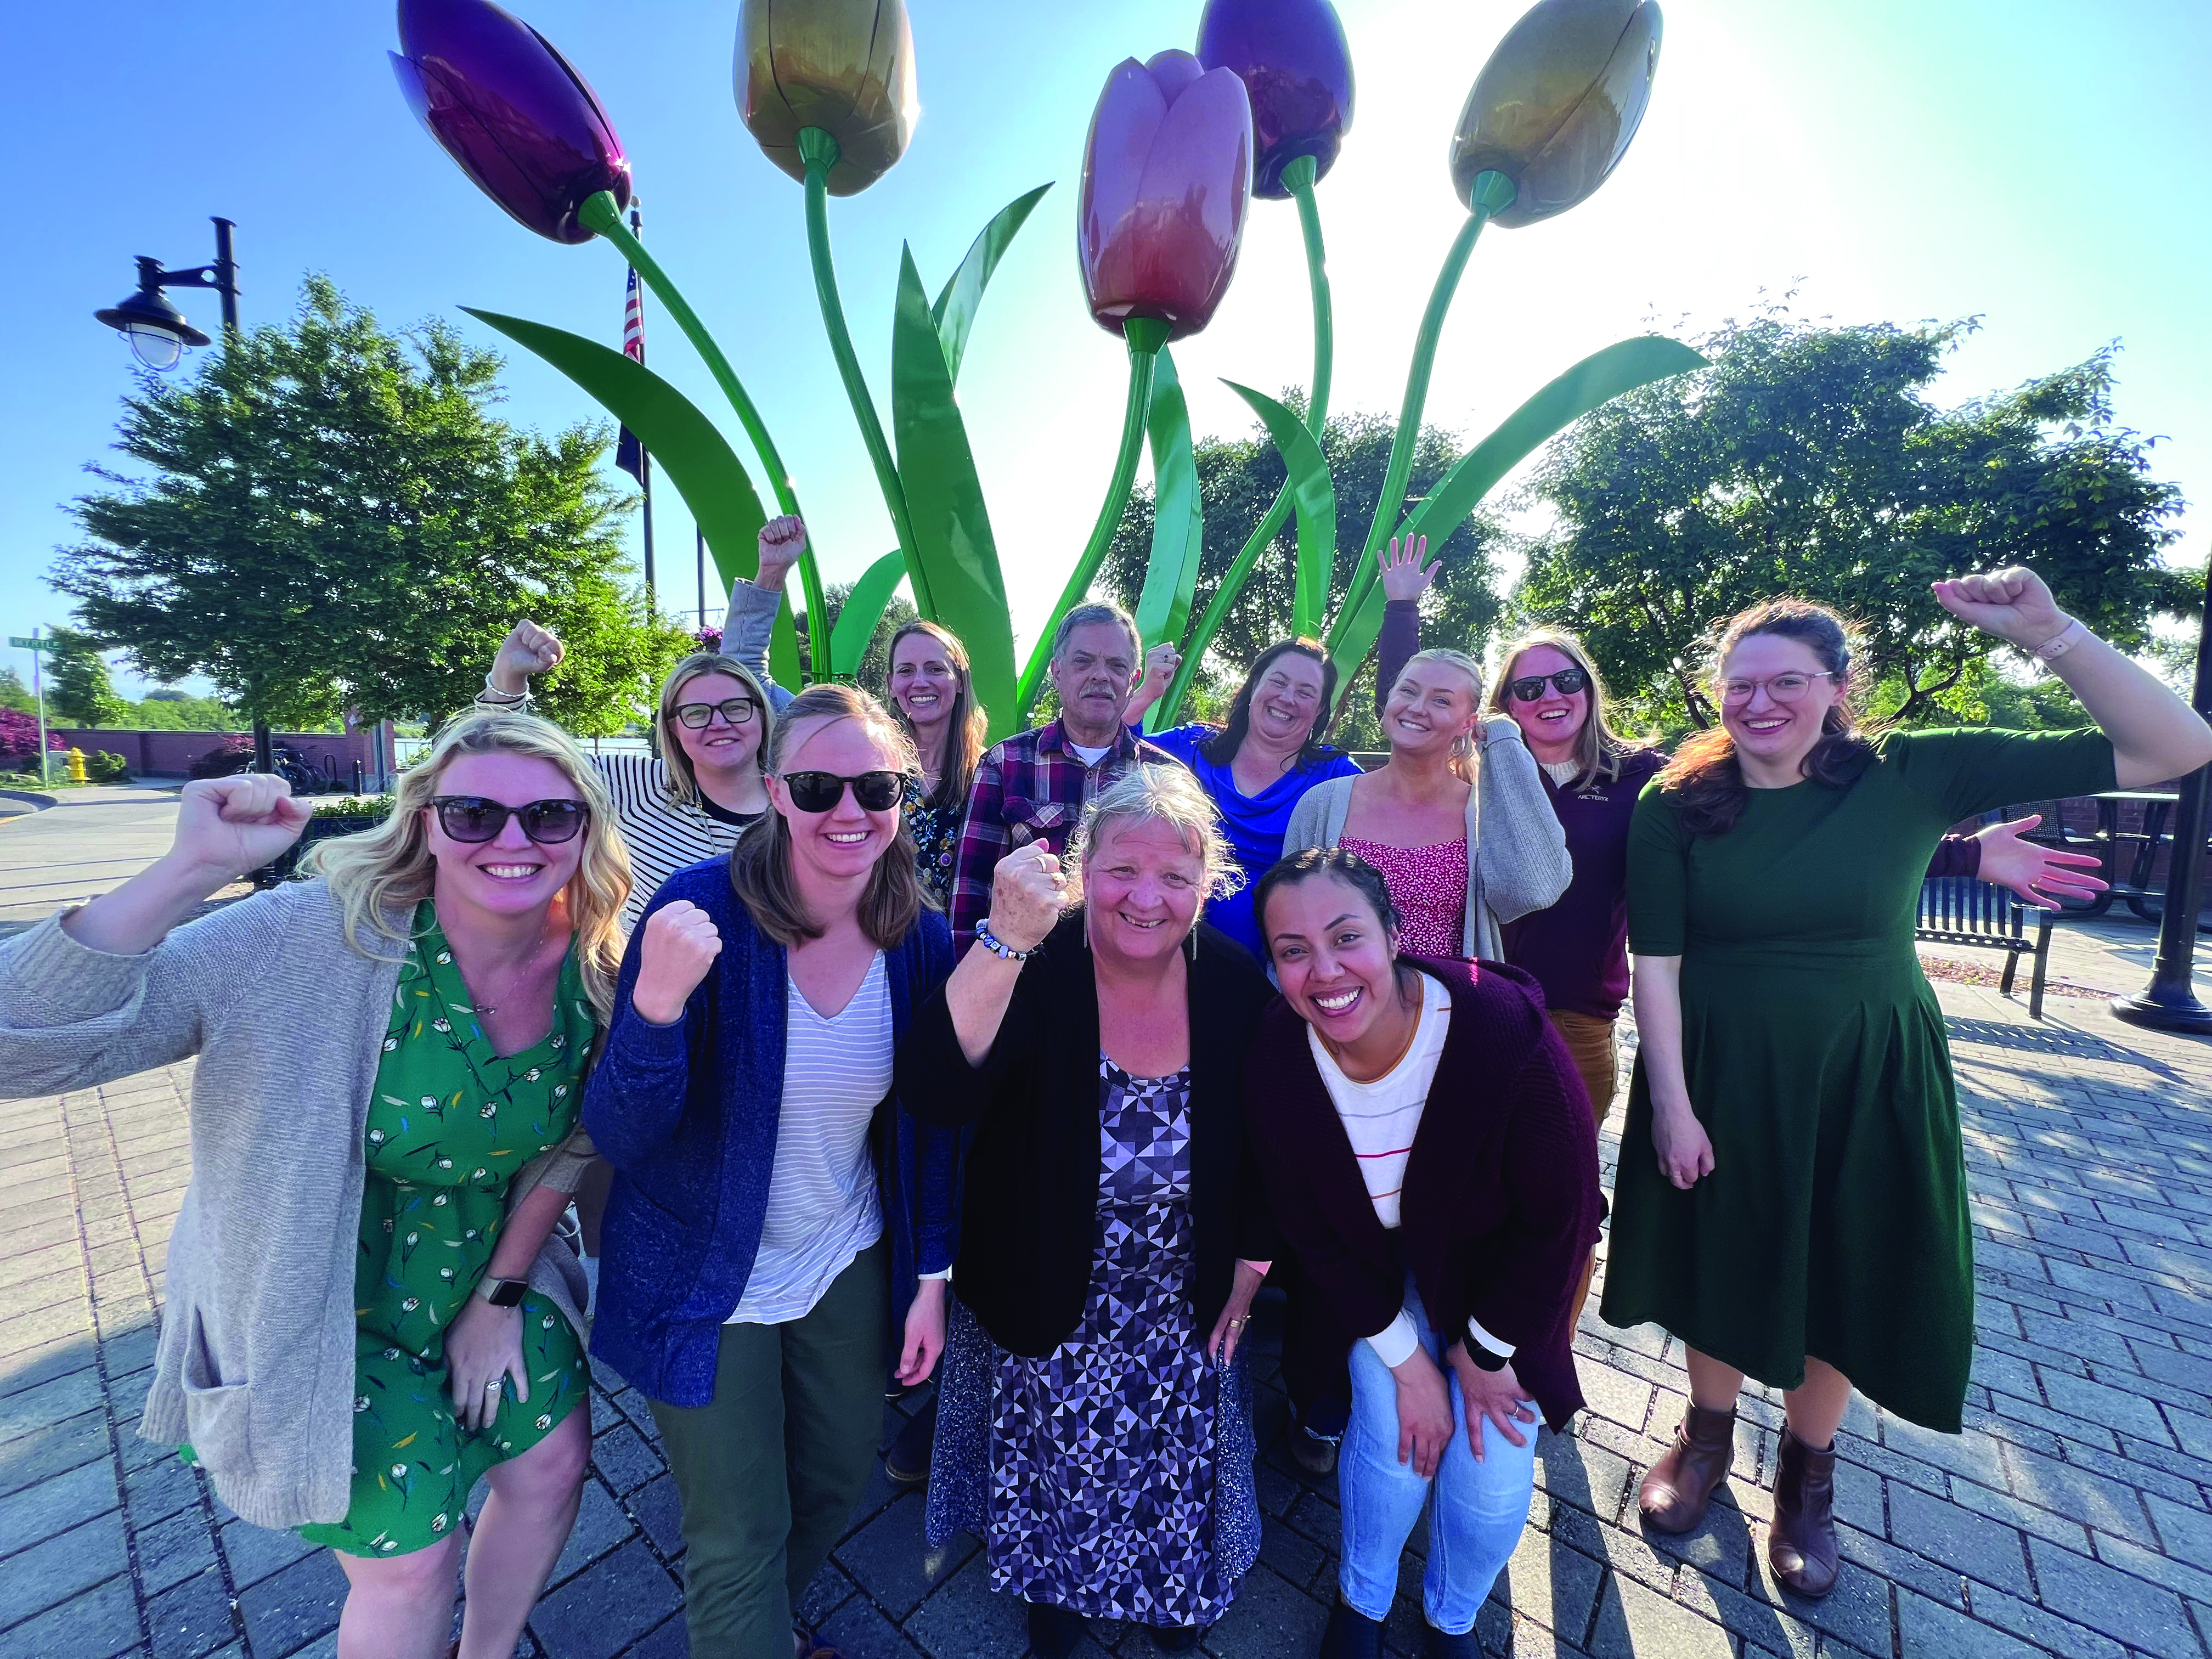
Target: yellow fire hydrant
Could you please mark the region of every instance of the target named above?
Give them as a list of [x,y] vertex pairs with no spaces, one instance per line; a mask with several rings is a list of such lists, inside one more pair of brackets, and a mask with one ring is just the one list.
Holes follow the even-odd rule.
[[88,782],[84,754],[81,748],[72,747],[68,752],[68,771],[70,781],[78,785]]

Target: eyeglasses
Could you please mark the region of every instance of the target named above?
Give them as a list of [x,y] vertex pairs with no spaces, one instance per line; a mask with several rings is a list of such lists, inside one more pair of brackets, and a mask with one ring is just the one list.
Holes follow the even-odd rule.
[[719,712],[726,722],[733,726],[749,724],[753,720],[757,705],[750,697],[735,697],[715,703],[699,702],[679,704],[672,710],[678,720],[686,728],[701,729],[708,726],[714,715]]
[[1521,702],[1535,702],[1543,696],[1547,684],[1562,696],[1569,696],[1584,690],[1589,684],[1589,676],[1579,667],[1571,666],[1550,675],[1537,675],[1518,678],[1510,682],[1508,689],[1514,698]]
[[584,802],[570,799],[540,799],[518,806],[478,796],[441,796],[431,800],[444,833],[454,842],[473,844],[492,842],[501,833],[510,815],[518,819],[526,838],[536,844],[561,844],[574,839],[589,818],[589,808]]
[[907,781],[905,773],[882,769],[848,777],[815,769],[785,773],[782,779],[793,805],[803,812],[821,813],[834,810],[850,785],[855,800],[865,811],[890,811],[903,799]]
[[1730,678],[1716,681],[1716,688],[1728,705],[1747,703],[1759,688],[1764,686],[1773,701],[1778,703],[1793,703],[1803,699],[1815,679],[1839,678],[1834,672],[1824,671],[1817,673],[1788,672],[1761,679]]

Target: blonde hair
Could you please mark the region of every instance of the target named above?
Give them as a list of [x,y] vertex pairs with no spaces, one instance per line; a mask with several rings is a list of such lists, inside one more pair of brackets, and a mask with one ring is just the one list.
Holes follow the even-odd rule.
[[1089,804],[1070,842],[1063,865],[1074,872],[1071,884],[1079,892],[1084,875],[1107,826],[1118,822],[1162,822],[1175,830],[1185,847],[1200,856],[1202,874],[1200,889],[1201,900],[1224,896],[1242,884],[1242,873],[1223,831],[1218,807],[1193,775],[1181,765],[1138,764],[1100,792]]
[[1507,703],[1515,664],[1522,654],[1536,647],[1550,647],[1566,658],[1585,675],[1589,698],[1588,716],[1577,738],[1573,757],[1577,765],[1577,782],[1610,781],[1619,775],[1622,757],[1650,745],[1623,738],[1611,728],[1607,717],[1607,696],[1602,678],[1582,641],[1570,632],[1540,627],[1518,636],[1507,646],[1501,659],[1501,674],[1491,694],[1489,706],[1492,713],[1510,714]]
[[[1479,715],[1482,708],[1486,680],[1480,664],[1468,653],[1448,647],[1431,647],[1418,652],[1407,659],[1399,677],[1419,663],[1436,663],[1458,671],[1467,678],[1470,684],[1472,705]],[[1477,781],[1476,737],[1472,730],[1454,739],[1449,763],[1453,773],[1471,784]]]
[[[770,810],[747,830],[729,857],[732,887],[760,931],[787,948],[823,936],[826,929],[812,915],[799,890],[792,863],[790,828],[780,811]],[[917,781],[921,766],[911,737],[874,696],[854,685],[825,682],[809,687],[787,705],[775,728],[765,770],[779,776],[795,734],[812,722],[857,721],[892,756],[892,768]],[[915,850],[902,811],[899,829],[891,845],[880,854],[860,896],[858,918],[863,933],[881,949],[892,949],[906,938],[924,906],[934,906],[917,873]]]
[[435,860],[429,845],[426,818],[446,770],[461,756],[507,754],[547,762],[561,770],[588,807],[580,864],[566,890],[578,964],[586,992],[602,1025],[610,1020],[624,943],[619,916],[631,889],[631,863],[617,830],[614,806],[593,765],[569,735],[542,719],[515,710],[498,710],[465,714],[441,731],[428,757],[401,775],[392,810],[382,823],[367,832],[317,842],[301,856],[301,871],[322,878],[338,905],[348,945],[366,957],[380,957],[363,940],[371,933],[405,947],[415,937],[408,930],[415,908],[434,891]]
[[697,805],[701,795],[691,759],[680,738],[675,712],[678,695],[688,682],[702,675],[720,673],[739,680],[755,703],[760,740],[755,756],[763,765],[774,735],[775,715],[763,687],[754,672],[736,658],[719,651],[700,651],[686,655],[677,663],[663,683],[658,696],[654,728],[669,793],[680,803]]

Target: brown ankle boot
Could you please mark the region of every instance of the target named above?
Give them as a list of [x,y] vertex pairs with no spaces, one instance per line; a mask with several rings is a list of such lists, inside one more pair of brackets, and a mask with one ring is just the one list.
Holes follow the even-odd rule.
[[1833,1589],[1838,1575],[1838,1546],[1832,1515],[1834,1450],[1814,1450],[1785,1427],[1782,1435],[1773,1520],[1768,1547],[1769,1564],[1777,1579],[1790,1591],[1810,1600],[1826,1596]]
[[1649,1470],[1639,1487],[1638,1504],[1646,1524],[1668,1534],[1686,1533],[1703,1521],[1711,1497],[1728,1474],[1733,1458],[1734,1411],[1709,1411],[1691,1402],[1669,1449]]

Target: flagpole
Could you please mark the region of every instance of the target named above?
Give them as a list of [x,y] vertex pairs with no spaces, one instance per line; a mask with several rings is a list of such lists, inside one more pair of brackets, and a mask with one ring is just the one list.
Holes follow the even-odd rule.
[[[657,613],[657,587],[651,456],[641,441],[636,442],[637,463],[635,474],[641,489],[644,586],[649,610]],[[624,351],[643,364],[642,296],[639,290],[637,273],[634,268],[629,272],[624,327]],[[639,204],[634,201],[629,214],[631,234],[641,240],[641,216]]]
[[641,476],[644,584],[649,609],[657,609],[654,531],[652,485],[652,468],[649,453],[641,453]]

